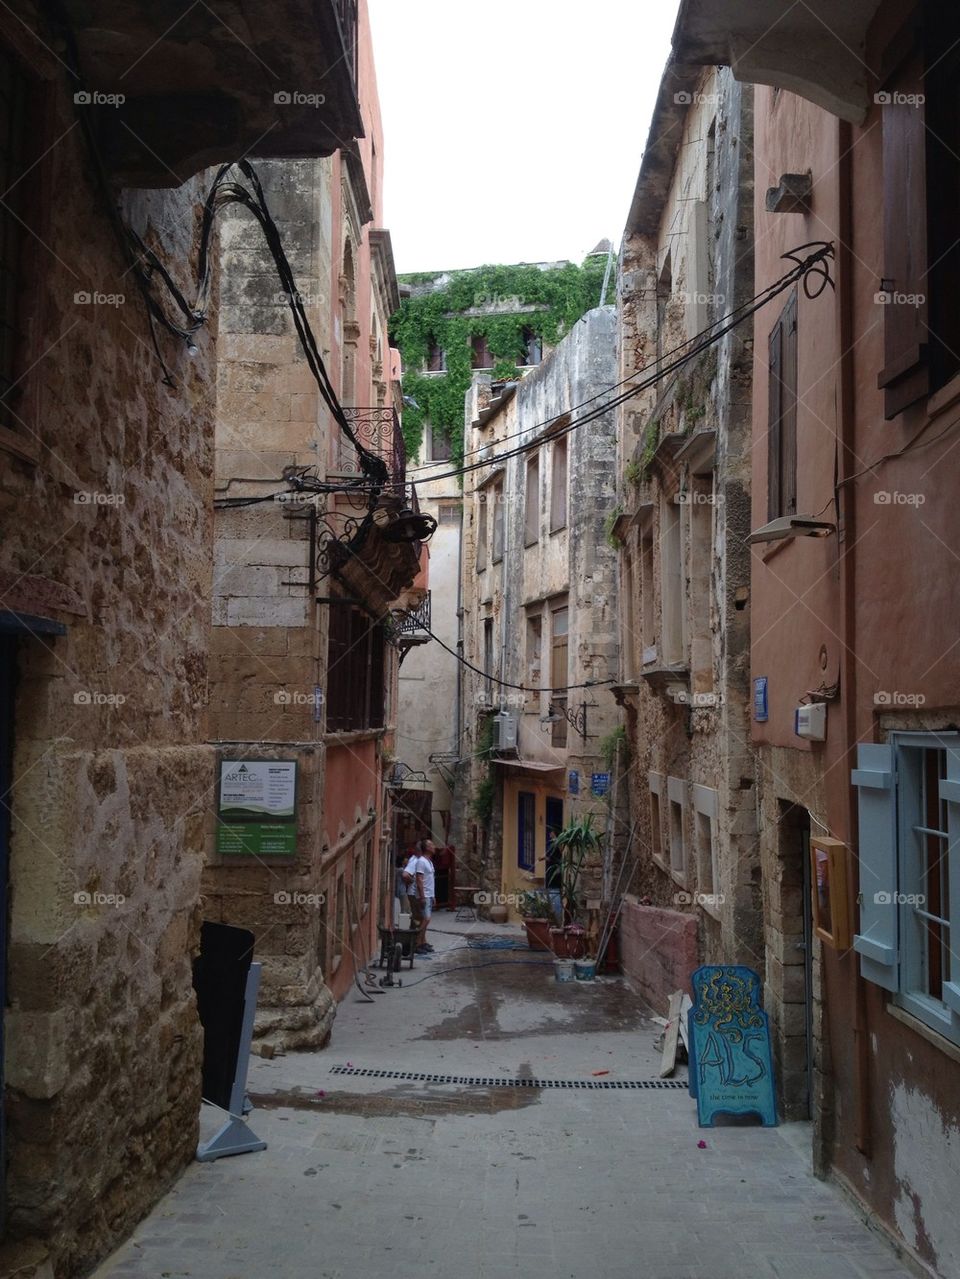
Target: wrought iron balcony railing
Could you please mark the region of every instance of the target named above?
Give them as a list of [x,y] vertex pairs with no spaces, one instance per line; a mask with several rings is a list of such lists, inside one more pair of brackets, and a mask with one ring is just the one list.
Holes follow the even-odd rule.
[[395,619],[395,627],[397,635],[410,634],[420,631],[429,631],[431,624],[431,593],[428,589],[419,606],[415,609],[396,614]]
[[[391,489],[400,490],[405,483],[406,471],[406,452],[398,414],[392,406],[373,407],[344,407],[344,413],[361,445],[385,461],[389,470],[389,482]],[[348,438],[341,433],[339,437],[338,454],[338,471],[343,474],[353,474],[359,471],[357,452]]]

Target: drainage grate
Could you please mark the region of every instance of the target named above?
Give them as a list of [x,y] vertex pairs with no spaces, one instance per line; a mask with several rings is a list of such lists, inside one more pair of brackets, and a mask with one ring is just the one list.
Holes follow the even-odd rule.
[[687,1090],[686,1081],[667,1079],[630,1080],[564,1080],[519,1078],[459,1076],[406,1071],[363,1068],[338,1065],[331,1068],[331,1074],[348,1076],[491,1088],[496,1087],[519,1088],[603,1090]]

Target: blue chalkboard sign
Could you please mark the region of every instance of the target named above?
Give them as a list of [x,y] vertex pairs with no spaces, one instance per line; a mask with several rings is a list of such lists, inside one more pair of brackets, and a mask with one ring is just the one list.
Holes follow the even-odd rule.
[[689,1042],[689,1090],[696,1099],[700,1127],[713,1126],[716,1114],[758,1114],[764,1126],[777,1125],[773,1070],[768,1017],[760,1005],[760,977],[747,966],[701,966],[692,974],[693,1004],[688,1014]]

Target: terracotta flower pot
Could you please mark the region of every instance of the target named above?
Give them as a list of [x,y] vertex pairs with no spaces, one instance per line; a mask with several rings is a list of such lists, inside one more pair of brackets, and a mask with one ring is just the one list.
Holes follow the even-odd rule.
[[550,936],[550,925],[548,920],[524,917],[523,920],[529,948],[536,951],[551,951]]

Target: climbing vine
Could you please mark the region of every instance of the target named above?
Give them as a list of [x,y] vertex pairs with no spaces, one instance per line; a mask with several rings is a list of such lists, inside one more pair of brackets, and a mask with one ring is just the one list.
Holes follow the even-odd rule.
[[[607,259],[603,253],[589,256],[581,267],[569,262],[542,270],[535,265],[489,266],[451,273],[443,288],[421,292],[405,299],[391,321],[391,337],[403,355],[405,404],[403,428],[408,458],[416,456],[422,442],[425,423],[429,422],[450,441],[452,462],[459,466],[464,454],[464,399],[472,377],[471,338],[484,337],[494,362],[492,373],[495,380],[511,377],[525,360],[525,331],[531,332],[549,345],[555,345],[586,311],[598,305]],[[444,351],[446,368],[444,373],[423,374],[429,352],[434,345]],[[400,276],[401,283],[416,288],[436,280],[441,273]]]

